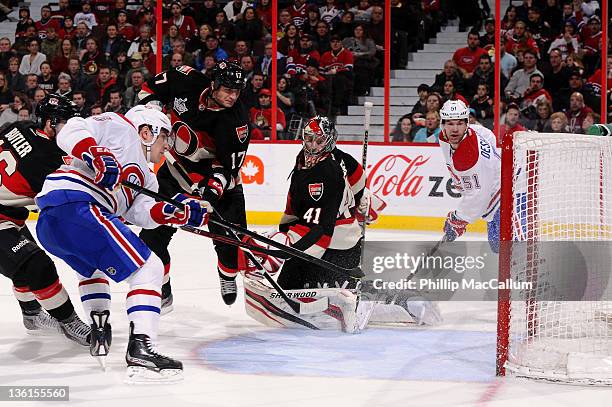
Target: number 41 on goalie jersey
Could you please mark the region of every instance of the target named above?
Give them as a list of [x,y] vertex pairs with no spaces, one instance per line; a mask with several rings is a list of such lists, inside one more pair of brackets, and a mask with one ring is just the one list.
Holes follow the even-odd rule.
[[281,222],[287,228],[292,241],[295,242],[292,246],[318,257],[322,256],[325,250],[329,248],[342,250],[351,248],[356,245],[361,236],[361,231],[355,216],[355,199],[340,165],[331,155],[311,168],[293,169],[285,213]]

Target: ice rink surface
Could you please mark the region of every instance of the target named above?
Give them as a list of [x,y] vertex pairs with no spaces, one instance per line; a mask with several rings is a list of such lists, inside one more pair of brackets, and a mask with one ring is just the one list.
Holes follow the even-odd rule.
[[[125,369],[124,355],[127,342],[127,320],[124,307],[127,284],[112,284],[113,300],[112,314],[113,340],[107,371],[103,372],[87,350],[57,335],[35,336],[26,334],[17,302],[12,295],[9,279],[0,279],[0,386],[70,385],[70,402],[46,402],[51,406],[70,405],[113,407],[133,406],[309,406],[403,406],[492,406],[554,406],[607,407],[612,405],[612,389],[574,386],[534,382],[523,379],[495,377],[496,303],[441,303],[444,323],[434,329],[412,329],[401,327],[370,328],[358,335],[348,335],[340,332],[273,329],[262,326],[245,314],[242,293],[232,307],[225,306],[220,297],[212,245],[208,239],[179,231],[172,242],[172,282],[174,297],[174,311],[160,319],[160,351],[183,361],[185,381],[176,385],[130,386],[123,384]],[[369,230],[368,240],[437,240],[440,234],[393,232]],[[57,264],[62,281],[82,316],[74,272],[58,259]],[[0,402],[0,406],[30,406],[44,402]],[[482,236],[472,235],[472,239],[483,240]]]

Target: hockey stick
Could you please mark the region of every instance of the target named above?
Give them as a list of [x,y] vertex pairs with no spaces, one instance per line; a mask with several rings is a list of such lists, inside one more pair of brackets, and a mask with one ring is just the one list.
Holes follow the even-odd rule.
[[[211,223],[216,224],[225,228],[244,235],[252,237],[254,239],[267,244],[286,254],[314,264],[318,266],[343,275],[351,279],[361,280],[355,275],[363,275],[360,267],[349,269],[338,266],[332,263],[310,255],[302,251],[267,238],[249,230],[221,219],[211,220]],[[177,171],[187,184],[191,184],[191,179],[182,165],[170,154],[166,154],[166,159],[171,166]],[[194,191],[196,188],[193,184],[191,187],[193,193],[200,194]],[[154,198],[160,200],[159,196]]]
[[[368,148],[369,132],[371,117],[371,113],[373,109],[373,102],[364,102],[364,138],[362,150],[362,168],[365,174],[367,166],[367,158]],[[370,209],[368,204],[365,211],[364,221],[361,225],[362,245],[361,255],[360,262],[360,267],[362,266],[365,249],[365,238],[367,219],[368,214]],[[364,187],[364,194],[365,192],[365,185]]]
[[277,251],[271,250],[256,246],[240,241],[234,239],[226,236],[220,235],[204,230],[193,227],[191,226],[185,225],[178,228],[183,231],[206,237],[219,242],[238,247],[245,248],[263,253],[274,256],[274,255],[278,255]]
[[[294,311],[299,314],[310,314],[325,311],[329,306],[329,300],[327,297],[308,303],[296,301],[288,297],[282,289],[263,267],[252,252],[247,248],[243,248],[248,257],[253,261],[257,268],[261,270],[264,277],[274,288]],[[185,206],[183,203],[135,184],[128,181],[122,181],[122,185],[160,201],[168,203],[182,210]],[[240,242],[239,238],[233,230],[224,225],[228,224],[233,225],[226,221],[217,213],[213,211],[213,215],[219,219],[209,219],[210,223],[215,224],[231,231],[236,239]],[[198,229],[194,228],[188,231],[199,234],[199,232],[193,232]],[[264,237],[249,231],[263,239]],[[278,243],[269,239],[271,242]],[[280,246],[285,246],[279,243]]]

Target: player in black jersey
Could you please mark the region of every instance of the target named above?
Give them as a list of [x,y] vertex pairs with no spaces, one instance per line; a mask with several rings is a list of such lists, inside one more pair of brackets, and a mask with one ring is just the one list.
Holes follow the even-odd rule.
[[55,135],[68,119],[76,115],[76,106],[70,101],[62,96],[50,94],[38,104],[36,109],[37,123],[27,122],[16,122],[10,125],[0,133],[0,273],[12,280],[15,294],[22,310],[24,326],[29,330],[46,329],[58,329],[70,339],[87,346],[89,339],[90,328],[79,319],[69,298],[58,277],[56,269],[51,259],[35,242],[25,223],[29,214],[28,205],[34,205],[34,197],[41,189],[46,176],[64,163],[64,152],[55,144]]
[[[141,104],[152,103],[171,108],[171,117],[176,138],[175,146],[170,153],[173,164],[165,162],[157,173],[161,193],[171,196],[180,192],[196,193],[212,204],[216,211],[228,221],[246,227],[245,203],[239,172],[245,158],[250,139],[248,112],[237,100],[246,84],[246,73],[236,64],[222,60],[213,69],[212,82],[202,73],[187,66],[182,66],[160,73],[148,81],[139,95]],[[171,310],[172,297],[169,277],[170,261],[168,246],[176,229],[163,226],[152,230],[143,230],[139,236],[161,259],[165,266],[164,285],[162,291],[162,314]],[[217,268],[220,280],[222,298],[227,305],[233,304],[236,298],[237,247],[214,242],[218,258]],[[226,235],[226,230],[209,224],[210,232]],[[187,181],[183,174],[190,176]]]
[[[353,180],[363,179],[363,171],[358,163],[351,157],[335,148],[337,132],[328,118],[317,116],[307,122],[302,133],[303,148],[297,157],[295,166],[292,172],[286,207],[278,233],[273,234],[271,238],[346,268],[358,267],[361,251],[361,231],[356,216],[357,207],[355,197],[349,181],[352,175]],[[296,289],[328,286],[333,287],[354,288],[355,281],[299,259],[291,258],[285,262],[278,277],[278,283],[285,289]],[[263,266],[270,272],[275,273],[282,264],[282,260],[263,255]],[[256,274],[254,267],[241,257],[241,263],[248,274]],[[345,161],[349,162],[352,171],[348,174]],[[364,184],[356,187],[362,195]],[[247,238],[248,243],[259,244],[251,239]]]

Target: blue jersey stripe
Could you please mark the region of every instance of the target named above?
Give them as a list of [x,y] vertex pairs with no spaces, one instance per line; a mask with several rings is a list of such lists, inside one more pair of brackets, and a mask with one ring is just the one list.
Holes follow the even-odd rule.
[[107,293],[91,293],[93,294],[89,294],[81,296],[81,302],[94,299],[106,299],[111,300],[111,295]]
[[129,314],[138,311],[148,311],[155,312],[159,314],[160,312],[160,308],[158,307],[153,306],[149,305],[136,305],[131,307],[127,310],[128,315]]

